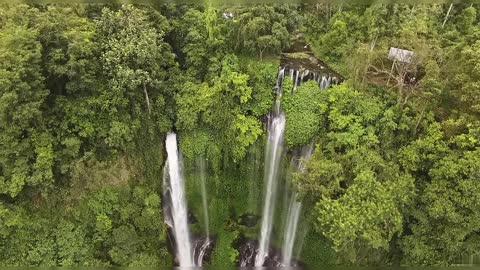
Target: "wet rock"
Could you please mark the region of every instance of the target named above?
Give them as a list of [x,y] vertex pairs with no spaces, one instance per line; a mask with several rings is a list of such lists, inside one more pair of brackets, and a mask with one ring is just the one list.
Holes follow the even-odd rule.
[[244,238],[240,238],[242,239],[238,239],[234,244],[234,247],[239,251],[238,264],[241,267],[250,267],[255,265],[255,258],[258,251],[258,241],[253,239]]
[[[258,251],[259,244],[257,240],[243,237],[241,237],[234,242],[234,247],[239,251],[239,255],[237,263],[239,267],[255,267],[255,259],[257,255]],[[273,247],[270,247],[264,263],[262,267],[273,268],[285,267],[282,260],[282,254],[281,250]],[[301,262],[296,260],[292,260],[289,266],[295,269],[303,269],[305,265]]]
[[336,84],[340,83],[345,79],[340,74],[330,67],[324,62],[317,58],[315,56],[310,46],[303,38],[303,34],[299,33],[289,49],[282,53],[280,65],[281,67],[285,68],[286,72],[290,70],[296,71],[302,78],[302,82],[308,80],[317,80],[322,77],[331,78],[331,83]]
[[250,214],[247,213],[239,217],[239,219],[238,223],[241,225],[248,227],[253,227],[259,222],[257,221],[261,218],[258,215]]
[[199,221],[198,220],[193,213],[189,211],[188,214],[187,218],[188,222],[188,224],[195,224]]
[[216,238],[208,236],[209,237],[203,236],[195,236],[192,242],[193,244],[193,253],[194,261],[196,266],[200,266],[205,265],[205,263],[210,261],[212,253],[216,243]]

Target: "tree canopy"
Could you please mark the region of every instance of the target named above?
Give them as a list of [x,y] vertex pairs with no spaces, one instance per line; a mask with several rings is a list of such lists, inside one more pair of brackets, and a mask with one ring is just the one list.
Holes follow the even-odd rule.
[[[227,6],[160,3],[151,5],[81,4],[0,4],[0,264],[10,266],[168,266],[175,263],[163,218],[163,167],[167,158],[163,143],[168,132],[177,132],[184,165],[190,226],[194,235],[202,235],[199,182],[202,176],[208,191],[212,233],[216,242],[208,264],[227,266],[237,263],[239,241],[256,237],[259,225],[246,226],[243,218],[261,215],[262,178],[269,114],[277,97],[286,116],[280,190],[290,199],[291,186],[303,203],[301,236],[306,240],[298,259],[313,267],[318,264],[357,265],[454,265],[462,255],[478,254],[480,243],[480,36],[478,4],[406,4],[400,3],[364,5],[340,3],[268,4]],[[314,80],[303,82],[292,92],[294,82],[288,75],[283,82],[283,93],[278,97],[275,87],[282,53],[289,49],[311,50],[310,56],[333,73],[341,74],[342,82],[322,91]],[[302,169],[293,173],[289,163],[302,147],[314,144],[313,154]],[[409,62],[387,57],[390,47],[413,51]],[[201,157],[207,162],[201,175],[195,161]],[[286,201],[275,205],[277,213],[287,213]],[[286,226],[284,221],[276,220],[274,233]],[[299,41],[307,41],[304,48],[294,48]]]

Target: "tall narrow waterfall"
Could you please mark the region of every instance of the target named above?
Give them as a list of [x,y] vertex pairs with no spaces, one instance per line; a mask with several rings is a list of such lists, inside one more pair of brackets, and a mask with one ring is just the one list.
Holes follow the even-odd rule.
[[302,206],[301,202],[296,201],[296,196],[294,195],[291,199],[288,211],[287,220],[287,225],[285,230],[284,241],[282,249],[282,264],[285,266],[290,266],[295,241],[296,237],[297,227]]
[[264,191],[264,202],[259,249],[255,261],[255,266],[260,267],[264,264],[269,249],[271,233],[272,232],[276,193],[277,188],[279,165],[281,159],[283,138],[285,127],[285,116],[280,106],[281,88],[281,82],[283,81],[284,69],[280,69],[276,87],[277,89],[277,97],[274,109],[270,116],[268,128],[268,136],[265,157],[265,165],[264,178],[265,182]]
[[[302,203],[297,201],[296,194],[294,194],[290,200],[290,203],[287,216],[287,223],[284,234],[284,241],[282,249],[282,264],[285,266],[290,266],[291,261],[295,242],[298,224],[302,206]],[[313,149],[313,145],[311,144],[306,146],[302,147],[300,156],[300,160],[296,164],[297,171],[301,172],[304,168],[303,160],[308,160],[310,157]]]
[[206,163],[205,158],[201,157],[197,159],[197,165],[199,170],[200,182],[201,186],[202,202],[203,207],[204,223],[205,231],[207,239],[207,242],[210,236],[209,227],[208,206],[207,201],[206,180]]
[[[172,201],[171,212],[173,220],[173,230],[176,244],[177,252],[176,256],[181,267],[190,267],[194,266],[192,251],[192,247],[188,225],[186,201],[184,185],[184,179],[181,170],[180,164],[181,164],[177,146],[177,137],[175,133],[168,133],[166,140],[166,149],[168,157],[165,166],[165,170],[168,170],[170,196]],[[167,176],[166,172],[163,176]]]

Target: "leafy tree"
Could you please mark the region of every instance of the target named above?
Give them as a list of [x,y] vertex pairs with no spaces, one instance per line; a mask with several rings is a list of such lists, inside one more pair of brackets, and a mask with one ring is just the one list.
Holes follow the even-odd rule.
[[[92,236],[92,240],[97,250],[99,259],[110,261],[113,265],[154,265],[160,262],[167,264],[168,255],[165,246],[166,236],[166,232],[162,222],[160,199],[158,195],[149,191],[142,187],[138,186],[134,188],[125,187],[117,188],[107,188],[99,191],[86,199],[86,208],[78,213],[78,218],[88,220],[87,224],[90,224],[88,230]],[[141,258],[146,258],[146,261],[142,261]]]
[[[160,123],[168,123],[169,116],[161,112],[166,110],[166,101],[170,98],[168,80],[172,78],[175,67],[174,58],[170,47],[163,39],[168,28],[168,24],[165,17],[152,10],[143,10],[127,4],[117,11],[113,11],[107,8],[103,8],[102,15],[98,22],[98,27],[100,34],[100,41],[102,45],[102,59],[104,71],[109,81],[109,90],[102,93],[101,99],[104,109],[110,113],[111,124],[107,144],[111,146],[119,146],[124,148],[126,143],[130,143],[140,123],[137,117],[145,111]],[[162,124],[163,129],[168,125]]]
[[454,96],[459,103],[459,108],[464,112],[478,114],[480,111],[480,101],[478,97],[479,85],[478,80],[480,75],[480,71],[476,67],[480,63],[480,59],[477,52],[480,50],[480,41],[464,47],[461,52],[459,58],[455,62],[456,65],[451,86],[453,96]]
[[276,73],[278,69],[278,62],[259,62],[254,59],[241,59],[241,68],[249,77],[248,85],[252,87],[252,97],[251,101],[244,105],[247,112],[258,118],[260,118],[268,113],[271,109],[273,105],[273,99],[274,101],[272,90],[277,78]]
[[209,6],[201,10],[194,8],[189,8],[181,18],[174,23],[179,29],[174,30],[177,36],[181,38],[179,46],[181,55],[184,55],[183,64],[189,73],[189,77],[195,78],[201,81],[210,80],[217,75],[221,68],[220,62],[223,56],[227,53],[228,49],[225,43],[225,36],[224,32],[226,27],[225,21],[219,18],[219,10]]
[[47,265],[51,266],[90,265],[97,263],[94,258],[93,247],[87,235],[84,227],[76,225],[55,215],[52,220],[36,213],[30,213],[20,207],[2,207],[2,216],[6,222],[2,230],[2,247],[6,247],[0,256],[0,260],[4,265],[26,266],[24,265],[33,266]]
[[55,265],[67,266],[76,265],[90,265],[95,264],[93,248],[87,234],[85,227],[76,225],[69,221],[62,220],[58,225],[56,230],[54,233],[55,241],[56,259],[57,261]]
[[[244,111],[243,106],[247,104],[251,100],[252,94],[252,89],[248,84],[248,75],[244,74],[240,72],[236,63],[237,58],[232,55],[228,55],[222,62],[222,70],[219,76],[214,79],[211,85],[205,82],[199,85],[188,82],[186,83],[177,97],[177,128],[182,131],[189,131],[197,127],[207,127],[216,132],[209,132],[210,141],[220,142],[224,149],[227,149],[226,153],[232,156],[234,160],[239,160],[245,156],[248,147],[254,143],[256,139],[262,132],[259,121]],[[187,145],[183,144],[182,149],[186,149],[186,153],[192,153]]]
[[88,20],[83,9],[75,9],[71,6],[48,6],[39,18],[35,26],[39,32],[39,40],[43,47],[42,60],[42,65],[46,79],[46,83],[50,93],[48,99],[49,109],[49,118],[56,119],[49,124],[57,138],[55,145],[55,155],[56,171],[61,177],[68,176],[72,169],[71,165],[86,152],[92,151],[97,153],[99,158],[104,158],[110,154],[100,142],[107,140],[110,127],[110,120],[107,113],[103,111],[100,97],[106,89],[106,81],[101,77],[100,46],[97,40],[96,24]]
[[260,60],[263,60],[263,56],[265,52],[276,54],[289,47],[290,32],[294,31],[299,21],[299,16],[296,10],[279,5],[258,5],[248,8],[240,8],[235,11],[236,18],[234,22],[236,26],[236,40],[238,48],[250,52],[258,53]]
[[[348,79],[343,84],[324,91],[319,91],[314,82],[305,82],[291,95],[291,80],[284,80],[282,102],[287,117],[285,140],[290,149],[313,142],[315,150],[304,171],[294,174],[293,181],[303,203],[309,231],[300,259],[313,267],[318,263],[368,265],[452,265],[460,255],[477,253],[480,247],[479,176],[479,74],[480,32],[477,4],[396,4],[369,5],[327,4],[224,6],[157,4],[152,6],[51,4],[45,5],[0,5],[0,222],[0,264],[11,266],[138,266],[169,265],[173,260],[167,249],[166,231],[162,221],[160,196],[165,133],[174,129],[178,134],[186,166],[198,156],[207,158],[212,181],[208,181],[211,227],[218,237],[210,264],[227,266],[235,263],[238,253],[233,244],[240,237],[256,237],[256,229],[238,225],[239,215],[257,210],[264,143],[265,116],[272,108],[280,52],[303,34],[315,53]],[[390,47],[412,50],[414,55],[409,64],[395,64],[386,56]],[[194,213],[200,194],[187,195]],[[198,232],[201,227],[192,223],[193,232]]]
[[44,108],[48,91],[45,87],[40,67],[41,57],[41,46],[38,40],[38,32],[21,24],[10,22],[3,27],[0,33],[0,137],[2,143],[0,147],[0,193],[14,197],[18,195],[25,186],[38,186],[44,188],[51,186],[54,182],[52,169],[54,157],[52,145],[53,139],[46,127],[44,118]]
[[320,129],[321,121],[321,114],[326,108],[321,106],[325,97],[318,88],[316,81],[310,81],[300,85],[294,93],[289,93],[292,88],[292,83],[289,81],[284,83],[284,90],[283,105],[286,115],[286,123],[285,140],[289,147],[305,145],[309,144]]
[[344,84],[319,92],[326,97],[317,99],[318,112],[323,119],[318,132],[318,142],[314,154],[306,167],[305,173],[296,175],[295,179],[298,189],[308,202],[315,205],[314,217],[316,228],[330,240],[342,261],[357,264],[369,264],[385,260],[389,251],[390,243],[394,237],[399,235],[403,229],[403,210],[413,197],[414,178],[409,174],[404,172],[396,163],[394,156],[385,148],[388,144],[383,135],[394,130],[399,133],[398,119],[393,118],[386,107],[379,100],[356,91]]
[[[401,150],[402,157],[401,162],[416,175],[417,181],[416,185],[421,194],[418,198],[415,208],[410,209],[410,218],[409,226],[411,233],[403,238],[403,251],[405,255],[405,261],[410,264],[443,265],[453,264],[460,254],[472,254],[479,248],[478,231],[480,227],[478,205],[480,201],[478,197],[478,191],[480,187],[478,180],[478,156],[479,128],[478,123],[470,123],[460,119],[456,121],[449,121],[444,128],[435,123],[430,126],[426,134]],[[449,129],[458,130],[452,135],[448,135],[444,132]],[[458,132],[459,128],[464,128],[466,132]]]

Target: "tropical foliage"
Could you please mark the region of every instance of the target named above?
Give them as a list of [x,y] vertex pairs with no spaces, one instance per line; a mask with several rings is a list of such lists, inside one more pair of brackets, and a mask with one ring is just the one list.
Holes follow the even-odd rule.
[[[345,78],[342,84],[321,91],[314,82],[306,82],[290,93],[293,83],[288,77],[283,84],[282,106],[286,116],[285,146],[288,158],[298,147],[314,143],[314,153],[301,173],[295,173],[292,181],[305,206],[305,243],[301,256],[308,264],[401,265],[452,265],[461,255],[478,253],[480,242],[480,30],[477,4],[435,5],[379,4],[370,6],[320,3],[295,5],[273,4],[229,7],[161,4],[149,6],[135,5],[81,5],[69,4],[31,5],[0,5],[0,264],[22,266],[89,265],[137,266],[170,265],[175,262],[168,250],[167,230],[162,221],[162,168],[165,158],[163,142],[168,131],[177,131],[188,176],[197,157],[208,159],[208,188],[210,195],[211,226],[218,240],[209,264],[227,266],[236,263],[238,253],[234,246],[238,239],[251,236],[258,227],[248,228],[238,222],[241,215],[258,213],[261,193],[264,145],[268,115],[273,105],[280,53],[291,46],[296,39],[305,38],[317,58],[326,62]],[[410,62],[395,62],[387,57],[390,46],[415,52]],[[189,205],[197,218],[200,201],[189,185]],[[201,226],[197,223],[191,226],[198,232]]]

